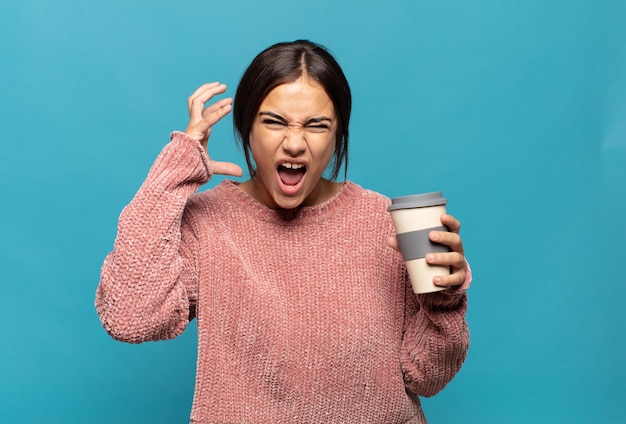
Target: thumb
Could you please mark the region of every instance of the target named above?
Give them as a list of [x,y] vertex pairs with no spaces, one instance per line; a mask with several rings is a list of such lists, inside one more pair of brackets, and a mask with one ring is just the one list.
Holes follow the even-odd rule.
[[389,236],[387,239],[387,244],[394,249],[398,251],[399,251],[398,243],[397,241],[397,237],[395,236]]
[[231,176],[240,177],[244,174],[241,167],[235,164],[230,162],[226,162],[212,161],[211,163],[213,172],[214,174],[227,175]]

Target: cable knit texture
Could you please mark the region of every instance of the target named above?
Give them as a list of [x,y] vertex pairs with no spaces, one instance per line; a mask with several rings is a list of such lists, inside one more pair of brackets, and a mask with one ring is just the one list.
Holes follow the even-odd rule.
[[183,332],[190,319],[197,318],[198,338],[197,376],[191,416],[191,423],[426,423],[418,396],[432,396],[444,388],[462,366],[470,342],[465,317],[467,301],[465,288],[417,296],[413,294],[401,256],[385,243],[394,230],[387,209],[390,199],[347,181],[338,195],[321,205],[290,210],[269,210],[239,189],[236,182],[226,181],[208,191],[195,193],[212,175],[209,158],[201,144],[177,131],[157,159],[136,196],[122,212],[113,251],[105,259],[95,305],[105,329],[116,339],[132,343],[173,338]]

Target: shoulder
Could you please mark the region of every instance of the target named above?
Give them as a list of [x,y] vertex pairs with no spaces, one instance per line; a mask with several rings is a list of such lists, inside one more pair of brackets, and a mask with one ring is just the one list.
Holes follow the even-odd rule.
[[187,217],[197,218],[201,217],[205,219],[212,216],[218,216],[220,211],[224,211],[232,201],[232,196],[228,195],[229,190],[225,181],[217,185],[204,191],[193,193],[188,199],[185,208],[185,213]]
[[387,210],[391,202],[389,198],[382,194],[372,190],[363,188],[357,184],[352,182],[347,182],[344,190],[350,193],[348,197],[352,200],[348,202],[349,206],[349,212],[355,219],[359,221],[361,226],[365,221],[370,226],[382,226],[386,228],[391,225],[391,217]]
[[372,190],[364,188],[357,184],[347,180],[345,189],[349,191],[359,202],[365,204],[378,208],[382,208],[386,209],[391,203],[390,199],[386,196],[382,194]]

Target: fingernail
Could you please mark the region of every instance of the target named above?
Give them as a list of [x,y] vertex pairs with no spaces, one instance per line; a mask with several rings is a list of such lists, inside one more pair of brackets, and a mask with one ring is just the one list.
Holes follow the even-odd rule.
[[440,237],[439,236],[438,232],[434,231],[430,233],[430,239],[432,240],[436,240]]
[[434,255],[430,254],[427,254],[426,257],[426,261],[430,263],[433,262],[434,258]]
[[433,281],[435,285],[437,285],[441,283],[441,278],[439,277],[434,277]]

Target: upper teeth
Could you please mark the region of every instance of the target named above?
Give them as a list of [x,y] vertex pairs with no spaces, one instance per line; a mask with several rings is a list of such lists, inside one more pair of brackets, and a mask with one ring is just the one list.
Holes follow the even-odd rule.
[[305,166],[301,164],[291,163],[284,163],[281,165],[287,168],[294,169],[299,169]]

